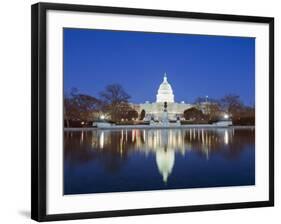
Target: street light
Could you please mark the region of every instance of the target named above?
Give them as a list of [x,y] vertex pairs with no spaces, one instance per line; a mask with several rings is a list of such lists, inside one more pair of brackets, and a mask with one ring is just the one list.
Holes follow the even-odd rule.
[[228,114],[224,114],[224,118],[227,119],[229,118],[229,115]]
[[103,116],[102,114],[100,117],[101,120],[104,120],[105,118],[104,114]]

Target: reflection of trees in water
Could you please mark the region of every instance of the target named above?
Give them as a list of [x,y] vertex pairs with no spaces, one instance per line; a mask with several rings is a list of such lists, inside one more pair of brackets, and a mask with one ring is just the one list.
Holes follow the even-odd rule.
[[[104,166],[106,170],[112,173],[117,172],[122,166],[127,157],[125,152],[122,158],[114,146],[110,144],[113,142],[119,137],[113,135],[110,139],[103,133],[91,132],[87,131],[83,132],[73,132],[64,132],[64,154],[65,158],[71,165],[75,165],[82,164],[95,160],[100,163]],[[100,147],[95,147],[96,143]],[[106,140],[106,144],[102,143]]]
[[223,128],[219,129],[212,129],[208,130],[200,129],[190,129],[189,131],[185,131],[184,135],[185,143],[189,146],[200,155],[208,157],[212,154],[220,153],[226,158],[230,159],[234,159],[238,157],[243,150],[249,145],[254,145],[255,141],[255,133],[254,129],[226,129]]
[[94,157],[90,150],[89,143],[88,145],[90,138],[91,140],[91,133],[87,132],[64,132],[64,155],[65,159],[71,159],[72,162],[78,162],[78,161],[83,163],[94,159]]
[[255,133],[254,129],[250,130],[240,129],[242,130],[232,130],[235,132],[233,133],[236,140],[231,142],[228,146],[227,150],[221,150],[221,152],[225,157],[230,159],[234,159],[240,156],[240,153],[246,148],[253,149],[254,151],[255,147],[248,147],[250,146],[254,146],[255,144]]
[[184,155],[191,151],[202,157],[208,159],[213,154],[219,154],[228,159],[236,159],[245,148],[254,148],[246,146],[255,144],[255,129],[234,129],[230,128],[206,129],[192,129],[148,129],[118,130],[99,130],[83,132],[65,132],[65,159],[74,164],[84,163],[90,161],[95,160],[99,162],[111,173],[119,171],[126,162],[129,154],[137,152],[147,154],[152,153],[156,158],[156,163],[159,171],[163,177],[163,181],[166,182],[169,174],[171,173],[175,162],[175,152]]

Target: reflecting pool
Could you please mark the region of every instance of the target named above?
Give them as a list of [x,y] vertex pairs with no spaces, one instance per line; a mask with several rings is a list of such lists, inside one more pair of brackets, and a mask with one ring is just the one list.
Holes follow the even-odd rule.
[[64,131],[64,194],[96,193],[153,190],[189,188],[255,185],[255,129],[220,128],[214,129],[202,129],[146,129],[75,131]]

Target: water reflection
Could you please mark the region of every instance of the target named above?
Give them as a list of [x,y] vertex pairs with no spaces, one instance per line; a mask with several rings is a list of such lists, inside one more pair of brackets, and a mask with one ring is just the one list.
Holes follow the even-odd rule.
[[[157,129],[109,130],[100,130],[76,132],[65,132],[65,160],[68,166],[65,168],[68,174],[70,173],[70,167],[76,167],[87,162],[100,163],[98,170],[101,166],[106,172],[111,174],[122,173],[122,169],[128,169],[128,166],[136,168],[134,164],[127,164],[129,159],[136,157],[144,162],[146,157],[152,157],[159,173],[161,176],[162,183],[167,184],[169,178],[173,173],[178,159],[187,160],[189,155],[196,155],[197,159],[201,164],[203,160],[208,161],[212,155],[218,155],[225,160],[237,160],[245,148],[252,150],[254,149],[255,134],[254,129],[214,129],[192,129]],[[149,178],[149,174],[142,174],[144,178]],[[130,179],[136,181],[136,176]],[[183,171],[176,171],[175,175]],[[144,167],[141,169],[145,170],[148,168]],[[66,178],[71,178],[69,174]],[[69,179],[70,183],[73,180]],[[130,174],[129,171],[125,171]]]

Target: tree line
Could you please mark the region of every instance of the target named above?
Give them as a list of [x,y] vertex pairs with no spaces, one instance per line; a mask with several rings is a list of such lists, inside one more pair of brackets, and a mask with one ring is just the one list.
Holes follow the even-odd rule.
[[80,93],[77,88],[73,88],[69,93],[64,93],[64,114],[65,126],[68,127],[78,125],[86,125],[91,122],[100,118],[105,115],[104,119],[110,118],[110,121],[117,122],[123,119],[131,120],[138,117],[137,111],[132,108],[128,101],[131,97],[123,88],[120,84],[111,84],[106,86],[104,90],[100,92],[98,98],[88,95]]
[[238,95],[233,94],[229,94],[219,99],[208,99],[199,97],[194,101],[195,106],[185,111],[184,112],[184,116],[185,120],[188,120],[199,123],[212,123],[216,121],[220,120],[226,115],[231,119],[234,125],[255,125],[255,107],[248,106],[244,104]]

